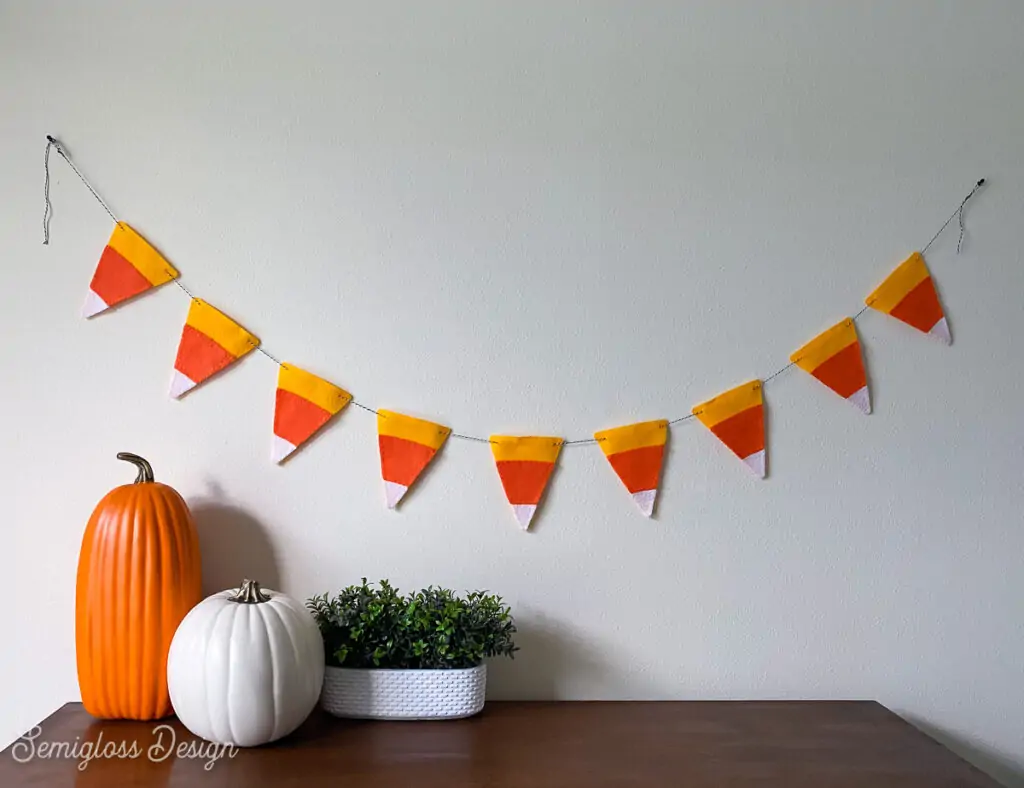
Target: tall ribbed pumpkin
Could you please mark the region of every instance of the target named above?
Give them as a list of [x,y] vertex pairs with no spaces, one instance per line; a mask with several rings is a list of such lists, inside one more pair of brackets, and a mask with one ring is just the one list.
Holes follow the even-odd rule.
[[149,462],[134,454],[119,453],[116,458],[135,464],[139,473],[134,483],[115,488],[99,502],[86,527],[79,560],[76,591],[76,646],[78,674],[83,703],[88,713],[101,718],[152,720],[172,714],[166,679],[167,653],[176,628],[191,608],[201,601],[201,569],[198,538],[191,514],[181,496],[173,488],[155,481]]

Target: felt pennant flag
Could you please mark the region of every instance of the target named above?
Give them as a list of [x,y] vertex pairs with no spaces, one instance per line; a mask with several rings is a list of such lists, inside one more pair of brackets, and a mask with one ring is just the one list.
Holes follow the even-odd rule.
[[864,300],[868,306],[898,319],[919,330],[937,338],[948,345],[952,341],[947,321],[938,297],[934,283],[921,253],[915,252],[896,268],[882,284]]
[[860,345],[854,322],[850,317],[822,333],[791,355],[790,360],[835,392],[852,403],[867,415],[871,412],[870,397]]
[[170,395],[175,398],[179,398],[200,383],[229,366],[240,358],[258,347],[259,340],[224,314],[200,299],[193,298],[182,333],[175,363]]
[[490,441],[498,473],[508,500],[518,521],[524,530],[528,529],[544,492],[564,441],[557,437],[535,437],[491,436]]
[[691,412],[705,425],[760,478],[764,478],[766,473],[764,413],[761,380],[754,380],[723,393],[714,398],[695,407]]
[[378,439],[387,508],[394,509],[410,487],[431,461],[444,444],[451,432],[450,428],[439,424],[386,410],[380,410],[378,414]]
[[291,364],[281,364],[276,393],[272,448],[272,461],[280,463],[325,425],[331,418],[341,412],[352,399],[352,395],[339,387]]
[[150,289],[176,279],[180,274],[145,239],[125,223],[119,222],[114,229],[95,270],[83,310],[83,317],[91,317]]
[[669,426],[667,419],[640,423],[599,431],[594,436],[613,469],[632,496],[634,501],[645,516],[651,517],[653,513]]

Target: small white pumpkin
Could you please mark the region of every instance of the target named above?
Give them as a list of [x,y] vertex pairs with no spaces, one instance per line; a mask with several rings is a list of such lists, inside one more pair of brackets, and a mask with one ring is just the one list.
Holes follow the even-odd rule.
[[272,742],[294,731],[308,716],[318,701],[323,681],[325,660],[322,637],[312,617],[298,602],[279,592],[261,589],[255,581],[245,580],[239,589],[226,590],[205,599],[188,613],[177,629],[170,646],[167,663],[168,688],[172,706],[181,723],[193,733],[211,742],[247,747]]

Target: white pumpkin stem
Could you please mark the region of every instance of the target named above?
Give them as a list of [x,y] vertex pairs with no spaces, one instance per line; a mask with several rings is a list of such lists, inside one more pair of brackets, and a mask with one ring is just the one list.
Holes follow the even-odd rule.
[[258,581],[244,579],[235,595],[229,598],[230,601],[245,604],[256,604],[268,602],[272,598],[263,592]]

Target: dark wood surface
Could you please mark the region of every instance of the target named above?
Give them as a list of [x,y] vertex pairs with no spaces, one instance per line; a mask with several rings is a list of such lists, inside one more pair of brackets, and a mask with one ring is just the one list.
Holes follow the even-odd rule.
[[[134,786],[230,786],[238,788],[334,786],[388,788],[596,788],[778,786],[789,788],[994,788],[998,784],[876,702],[490,702],[475,719],[440,722],[377,722],[336,720],[317,710],[298,731],[276,744],[223,755],[206,770],[209,746],[194,738],[175,720],[164,721],[171,728],[153,732],[159,723],[96,721],[78,704],[68,704],[43,721],[31,745],[23,739],[0,753],[0,786],[93,786],[127,788]],[[96,758],[85,762],[66,755],[72,746],[90,742],[129,752],[135,742],[140,755],[134,759]],[[175,747],[192,747],[191,756],[161,758],[174,730]],[[38,747],[44,742],[58,751],[42,758]],[[20,764],[14,756],[24,759],[34,745],[37,757]]]

